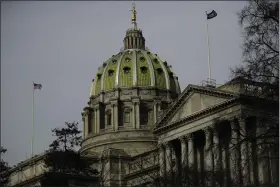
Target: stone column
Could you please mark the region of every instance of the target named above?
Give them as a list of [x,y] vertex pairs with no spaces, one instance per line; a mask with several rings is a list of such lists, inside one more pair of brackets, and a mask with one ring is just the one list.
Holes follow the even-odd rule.
[[94,110],[94,117],[95,131],[96,134],[99,132],[97,122],[97,111],[95,107]]
[[221,173],[222,169],[222,164],[220,154],[220,144],[219,139],[218,132],[216,128],[213,128],[213,152],[214,168],[214,172],[215,180],[214,178],[215,186],[223,184],[221,183],[223,182],[219,179],[222,179],[222,176],[218,176],[223,174]]
[[[257,150],[258,174],[259,183],[262,184],[266,184],[270,183],[270,179],[269,175],[270,171],[269,165],[267,157],[269,156],[267,152],[264,152],[263,147],[263,141],[261,138],[257,138]],[[256,128],[256,136],[259,137],[266,132],[266,129],[264,128],[260,118],[257,119]]]
[[91,109],[91,121],[92,129],[92,133],[95,134],[96,133],[96,129],[95,126],[96,126],[95,119],[95,113],[93,109]]
[[96,109],[96,115],[97,113],[96,118],[97,132],[98,134],[100,131],[100,114],[99,105]]
[[83,139],[85,139],[86,138],[85,133],[85,116],[84,112],[80,113],[82,114],[83,128]]
[[165,148],[163,144],[160,144],[159,147],[159,158],[160,174],[160,175],[161,180],[160,178],[161,182],[164,178],[165,180],[166,175],[166,171],[165,156],[166,158],[165,152]]
[[137,99],[133,99],[133,101],[135,105],[135,120],[136,122],[135,123],[136,129],[140,129],[140,101],[138,97]]
[[227,149],[226,145],[223,145],[222,156],[222,160],[223,176],[223,187],[227,187],[228,185],[228,179],[227,164]]
[[157,121],[158,115],[158,101],[156,100],[155,99],[153,104],[154,118],[154,123],[158,122]]
[[135,104],[136,103],[132,102],[132,123],[133,127],[131,128],[136,129],[136,109]]
[[192,134],[188,134],[187,136],[188,144],[187,149],[188,147],[188,174],[191,180],[191,184],[194,184],[195,182],[195,178],[194,176],[196,175],[195,158],[195,154],[194,139],[194,135]]
[[187,146],[186,137],[182,136],[184,137],[180,137],[181,147],[181,159],[182,169],[182,173],[184,173],[184,175],[187,168]]
[[118,107],[119,109],[118,104],[118,100],[112,100],[111,103],[113,106],[113,110],[112,108],[113,112],[113,117],[114,115],[113,120],[114,121],[112,121],[114,125],[113,129],[114,128],[117,132],[119,125],[119,115],[118,110],[119,112]]
[[239,128],[236,120],[235,119],[231,119],[233,120],[230,120],[231,132],[230,149],[230,172],[232,184],[233,183],[237,185],[241,185],[241,177],[240,158],[240,147],[238,144],[239,138],[238,133],[239,135]]
[[88,119],[89,115],[89,111],[87,110],[86,109],[84,113],[85,123],[84,122],[85,126],[84,131],[85,135],[85,139],[87,137],[89,132],[88,133],[89,128],[88,130],[89,124],[88,123],[89,119],[88,121],[89,117]]
[[113,131],[117,130],[115,127],[115,119],[114,121],[115,117],[115,115],[114,106],[115,108],[114,104],[111,104],[111,124],[109,125],[112,125],[112,129]]
[[[241,169],[242,171],[243,185],[248,185],[250,180],[249,166],[248,151],[248,146],[247,141],[243,141],[245,142],[241,143]],[[240,116],[239,115],[238,121],[239,119],[240,135],[240,140],[241,142],[247,137],[246,120],[244,117]]]
[[212,174],[214,170],[213,165],[213,155],[211,146],[212,144],[212,129],[209,127],[207,127],[203,129],[205,135],[205,139],[204,156],[204,172],[208,180],[204,181],[205,185],[208,186],[214,186],[213,183],[213,179]]
[[168,180],[170,180],[172,176],[172,147],[170,142],[166,143],[165,144],[166,156],[165,160],[166,164],[166,176]]

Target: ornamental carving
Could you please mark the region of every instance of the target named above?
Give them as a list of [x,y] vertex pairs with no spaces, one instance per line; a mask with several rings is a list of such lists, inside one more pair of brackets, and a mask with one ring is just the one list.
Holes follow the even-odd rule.
[[149,90],[144,90],[140,92],[142,93],[140,94],[144,95],[148,95],[152,92]]
[[123,91],[122,94],[123,95],[132,95],[132,91],[128,91],[128,92]]

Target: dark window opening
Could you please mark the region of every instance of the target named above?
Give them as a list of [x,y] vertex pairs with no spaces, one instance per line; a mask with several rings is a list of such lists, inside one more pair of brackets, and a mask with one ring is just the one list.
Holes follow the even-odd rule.
[[144,66],[140,68],[142,73],[147,73],[148,68]]
[[108,75],[111,76],[113,75],[114,71],[115,70],[108,70]]
[[156,58],[154,58],[153,61],[154,63],[158,63],[158,59]]
[[107,116],[107,124],[108,126],[112,125],[112,122],[111,117],[112,117],[111,113],[108,113]]
[[130,72],[130,68],[128,67],[124,67],[123,69],[125,74],[128,74]]
[[164,71],[160,68],[157,68],[157,72],[160,74]]
[[145,61],[145,58],[144,57],[140,57],[140,61],[143,62]]

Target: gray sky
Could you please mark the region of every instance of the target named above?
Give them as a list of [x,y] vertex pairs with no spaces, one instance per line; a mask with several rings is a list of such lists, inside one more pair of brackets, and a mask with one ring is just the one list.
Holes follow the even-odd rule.
[[[81,121],[81,112],[88,100],[90,89],[90,85],[98,67],[106,60],[114,54],[119,53],[126,30],[131,27],[131,2],[88,1],[82,2],[78,1],[74,2],[69,1],[55,2],[18,1],[12,2],[4,1],[1,7],[1,143],[8,151],[4,159],[13,165],[25,159],[30,156],[32,117],[32,80],[43,85],[42,91],[36,90],[35,97],[35,153],[39,154],[50,144],[53,138],[50,130],[67,121]],[[240,47],[243,40],[241,34],[242,30],[238,24],[236,13],[242,9],[246,2],[240,1],[231,2],[227,1],[209,2],[181,1],[149,2],[136,2],[138,27],[142,29],[148,48],[172,65],[174,70],[179,77],[180,86],[182,90],[189,84],[198,84],[208,76],[207,63],[206,22],[205,10],[209,12],[215,9],[218,14],[216,18],[209,20],[209,28],[211,51],[212,74],[218,84],[222,84],[229,79],[229,68],[241,63],[242,52]]]

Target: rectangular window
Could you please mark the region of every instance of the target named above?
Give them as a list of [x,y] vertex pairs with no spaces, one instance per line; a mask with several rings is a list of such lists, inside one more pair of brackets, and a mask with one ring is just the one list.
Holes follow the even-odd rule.
[[125,112],[124,115],[124,123],[130,123],[130,112]]

